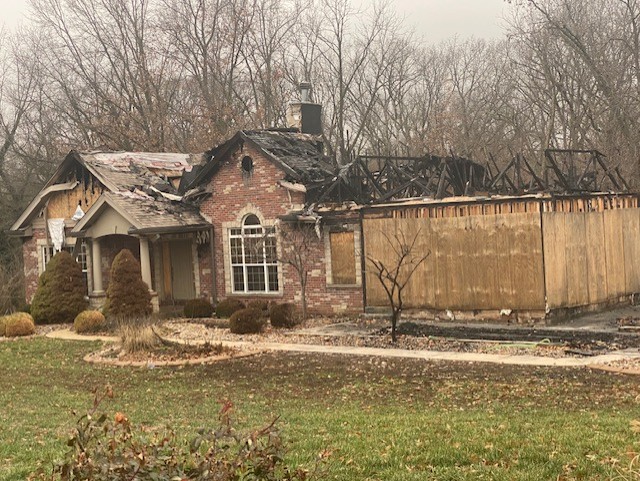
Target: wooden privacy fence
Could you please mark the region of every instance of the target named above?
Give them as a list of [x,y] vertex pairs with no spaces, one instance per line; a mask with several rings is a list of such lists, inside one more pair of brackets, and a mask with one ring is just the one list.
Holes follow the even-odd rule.
[[545,285],[548,307],[552,309],[598,304],[640,291],[640,209],[623,209],[598,212],[566,213],[543,213],[544,253],[546,277]]
[[[417,255],[429,251],[430,255],[415,273],[405,291],[405,307],[410,308],[447,309],[464,311],[508,309],[530,311],[541,311],[601,303],[640,291],[640,209],[631,208],[598,212],[517,212],[506,214],[435,218],[408,218],[401,215],[363,217],[364,255],[393,262],[388,236],[400,231],[408,241],[418,236],[415,248]],[[387,306],[389,301],[366,261],[366,306]]]

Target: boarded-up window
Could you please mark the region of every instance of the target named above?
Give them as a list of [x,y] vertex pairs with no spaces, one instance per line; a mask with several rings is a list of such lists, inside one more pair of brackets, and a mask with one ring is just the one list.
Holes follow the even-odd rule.
[[340,285],[352,285],[356,284],[356,267],[355,256],[354,233],[352,230],[347,232],[330,232],[330,245],[331,259],[332,283]]

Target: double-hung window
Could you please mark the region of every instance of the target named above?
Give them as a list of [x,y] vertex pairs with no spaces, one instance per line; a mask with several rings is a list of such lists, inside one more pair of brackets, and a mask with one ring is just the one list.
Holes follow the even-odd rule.
[[249,214],[244,220],[241,227],[230,229],[229,234],[233,293],[267,293],[278,292],[279,287],[278,280],[278,274],[276,236],[275,228],[262,226],[257,216]]

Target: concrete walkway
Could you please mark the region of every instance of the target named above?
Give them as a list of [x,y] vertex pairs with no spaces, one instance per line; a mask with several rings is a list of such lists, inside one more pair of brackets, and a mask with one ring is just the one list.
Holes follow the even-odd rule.
[[[449,361],[460,362],[479,362],[509,365],[547,366],[566,367],[581,367],[615,361],[640,358],[640,352],[624,351],[585,358],[557,358],[526,355],[510,355],[419,350],[342,346],[334,346],[299,344],[262,342],[256,343],[241,341],[221,341],[225,346],[273,351],[349,355],[373,357],[400,358]],[[91,336],[79,335],[66,329],[48,333],[47,337],[66,340],[117,342],[119,338],[111,336]]]

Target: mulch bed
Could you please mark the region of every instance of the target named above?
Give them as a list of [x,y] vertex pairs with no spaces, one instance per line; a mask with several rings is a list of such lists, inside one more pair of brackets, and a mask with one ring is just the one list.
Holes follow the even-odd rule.
[[609,353],[629,346],[615,342],[607,342],[596,339],[579,341],[558,339],[557,334],[554,340],[540,336],[536,338],[526,337],[501,339],[497,336],[484,339],[480,336],[465,338],[467,332],[456,332],[458,338],[427,335],[423,332],[411,332],[409,323],[402,324],[403,328],[400,332],[397,343],[392,343],[388,328],[372,329],[372,335],[352,335],[330,336],[299,334],[297,329],[287,330],[267,328],[262,334],[237,335],[230,333],[228,329],[217,327],[207,327],[207,322],[182,321],[170,321],[165,324],[166,331],[170,337],[186,340],[206,340],[211,342],[230,341],[243,341],[253,343],[265,342],[299,344],[308,344],[332,346],[346,346],[407,349],[414,350],[448,351],[508,355],[529,355],[558,358],[567,357],[586,357]]

